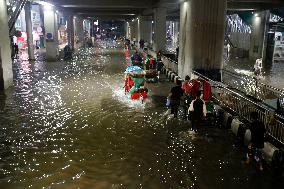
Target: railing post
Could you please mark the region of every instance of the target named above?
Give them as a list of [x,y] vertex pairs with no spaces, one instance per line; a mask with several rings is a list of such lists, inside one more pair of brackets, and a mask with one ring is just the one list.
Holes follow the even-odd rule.
[[257,75],[255,78],[254,76],[255,82],[255,98],[258,99],[257,92],[258,84],[258,80]]

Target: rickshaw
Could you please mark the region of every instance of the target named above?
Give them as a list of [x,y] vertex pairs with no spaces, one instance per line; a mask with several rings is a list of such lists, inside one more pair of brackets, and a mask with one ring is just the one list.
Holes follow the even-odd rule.
[[157,63],[156,58],[155,60],[152,56],[148,55],[147,59],[146,57],[144,68],[145,68],[145,78],[147,82],[157,82],[158,80]]
[[130,66],[126,69],[125,74],[125,83],[124,85],[125,95],[127,95],[130,99],[135,100],[141,100],[142,104],[144,101],[148,96],[148,89],[144,87],[145,75],[145,73],[143,69],[137,66]]

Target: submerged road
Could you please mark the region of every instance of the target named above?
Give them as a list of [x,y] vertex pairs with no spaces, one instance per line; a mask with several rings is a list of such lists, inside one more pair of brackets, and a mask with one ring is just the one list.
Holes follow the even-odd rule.
[[31,62],[20,60],[14,63],[14,87],[6,91],[6,95],[0,95],[0,189],[42,188],[71,189],[75,188],[90,189],[183,189],[191,188],[210,189],[243,189],[282,188],[284,183],[282,177],[276,175],[268,168],[260,174],[253,166],[244,165],[245,148],[237,145],[233,134],[227,130],[222,130],[210,125],[203,125],[199,134],[188,134],[188,122],[175,119],[168,119],[165,115],[165,100],[172,85],[165,80],[161,82],[147,85],[150,90],[150,96],[145,104],[130,100],[124,95],[123,84],[123,73],[127,63],[122,49],[90,49],[80,52],[78,57],[71,62],[47,62],[41,61]]

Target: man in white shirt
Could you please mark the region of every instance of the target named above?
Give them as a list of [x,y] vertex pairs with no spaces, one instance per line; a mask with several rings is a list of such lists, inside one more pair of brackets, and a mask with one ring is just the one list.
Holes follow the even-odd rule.
[[207,113],[206,109],[206,105],[204,101],[200,98],[201,96],[201,91],[198,91],[197,94],[196,99],[192,101],[188,110],[188,113],[191,113],[192,129],[193,130],[196,132],[197,132],[197,128],[198,128],[203,117],[206,117],[206,113]]
[[254,74],[257,76],[261,74],[262,66],[262,58],[258,58],[260,59],[256,59],[256,61],[254,65]]

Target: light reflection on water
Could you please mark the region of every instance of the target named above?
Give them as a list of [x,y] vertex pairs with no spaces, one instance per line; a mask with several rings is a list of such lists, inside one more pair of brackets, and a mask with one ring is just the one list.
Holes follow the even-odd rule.
[[[230,86],[241,91],[247,95],[261,99],[264,103],[272,108],[277,109],[277,99],[281,100],[279,101],[282,108],[284,104],[284,92],[280,92],[260,84],[258,83],[267,84],[278,89],[284,90],[284,78],[282,74],[284,70],[284,64],[280,62],[269,63],[269,62],[265,63],[262,70],[262,74],[256,77],[252,70],[254,62],[250,60],[246,59],[231,59],[225,67],[222,77],[223,82],[224,82]],[[236,73],[241,74],[237,76],[233,74],[227,73],[226,70]]]
[[189,126],[187,122],[166,119],[163,115],[165,110],[164,101],[170,87],[170,83],[154,84],[149,84],[150,97],[143,105],[138,101],[131,101],[124,96],[123,83],[123,71],[125,67],[123,52],[115,49],[90,49],[85,51],[81,51],[74,61],[50,63],[38,61],[31,63],[27,61],[19,61],[14,63],[15,81],[15,87],[7,91],[6,97],[0,96],[1,107],[0,120],[1,139],[0,144],[0,188],[61,188],[132,189],[141,188],[150,189],[215,188],[229,188],[236,188],[256,181],[251,170],[244,173],[240,160],[243,152],[234,147],[233,137],[225,131],[208,127],[199,135],[185,132]]
[[[282,62],[278,62],[270,63],[272,62],[268,62],[263,65],[263,76],[260,78],[263,83],[273,86],[277,88],[284,89],[284,79],[283,75],[284,69],[284,65]],[[225,67],[227,69],[232,71],[234,70],[242,74],[250,76],[253,76],[253,67],[255,62],[253,60],[243,59],[237,59],[231,58],[231,59]]]

